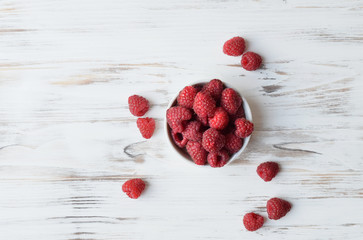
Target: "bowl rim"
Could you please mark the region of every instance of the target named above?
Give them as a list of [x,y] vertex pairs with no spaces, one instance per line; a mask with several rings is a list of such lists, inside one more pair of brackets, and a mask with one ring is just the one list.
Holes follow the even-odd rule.
[[[164,116],[164,126],[165,136],[167,141],[169,145],[173,150],[174,155],[177,155],[179,159],[180,158],[184,159],[185,161],[183,162],[188,162],[193,165],[199,167],[205,167],[205,165],[198,165],[193,162],[189,155],[173,143],[173,141],[172,137],[170,133],[170,128],[167,122],[166,113]],[[243,106],[245,113],[245,115],[246,119],[252,122],[253,121],[251,108],[246,99],[237,89],[237,88],[232,85],[234,84],[227,83],[221,80],[227,89],[228,88],[233,88],[241,97],[243,101]],[[227,166],[228,165],[236,159],[246,148],[249,142],[252,135],[251,133],[251,135],[244,139],[243,145],[241,149],[237,152],[233,154],[229,160],[223,167]],[[192,82],[185,86],[190,86],[199,84],[203,84],[203,85],[211,81],[212,80],[204,80],[200,81],[196,81]],[[175,102],[181,90],[179,90],[175,96],[169,102],[166,110],[170,108]]]

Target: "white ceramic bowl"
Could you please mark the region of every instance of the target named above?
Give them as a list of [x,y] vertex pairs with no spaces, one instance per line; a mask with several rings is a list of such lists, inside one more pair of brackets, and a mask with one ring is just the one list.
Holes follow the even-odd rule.
[[[184,151],[176,145],[175,144],[171,135],[171,130],[167,122],[166,115],[165,113],[164,123],[165,121],[164,126],[165,134],[167,138],[167,141],[174,154],[176,157],[181,159],[196,166],[203,167],[194,163],[190,156],[188,155],[186,151]],[[251,110],[247,101],[243,96],[238,90],[238,89],[224,82],[223,82],[226,87],[228,88],[232,88],[239,93],[243,100],[243,106],[245,113],[245,115],[246,119],[252,122],[252,115]],[[248,144],[251,137],[251,136],[246,137],[248,138],[244,138],[244,142],[242,147],[239,151],[232,155],[230,159],[225,166],[229,164],[235,160],[245,149]],[[173,106],[176,102],[177,97],[180,91],[176,94],[176,95],[169,103],[167,109],[168,109]],[[209,82],[210,81],[201,81],[199,82],[195,82],[188,85],[189,86],[199,84],[205,84]]]

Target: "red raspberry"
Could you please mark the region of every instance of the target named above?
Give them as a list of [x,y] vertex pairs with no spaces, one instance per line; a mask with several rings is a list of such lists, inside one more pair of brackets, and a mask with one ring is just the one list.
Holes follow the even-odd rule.
[[240,118],[236,120],[235,119],[235,124],[236,128],[235,133],[236,136],[241,138],[245,138],[251,135],[254,129],[254,127],[253,123],[244,118]]
[[277,163],[273,162],[264,162],[257,167],[257,174],[266,182],[271,181],[277,174],[279,170],[279,166]]
[[230,157],[227,151],[223,149],[218,152],[210,152],[208,155],[207,160],[210,166],[214,168],[218,167],[222,167],[227,163],[230,158]]
[[262,60],[261,56],[253,52],[246,52],[242,57],[241,64],[244,69],[249,71],[253,71],[259,68],[262,62]]
[[208,117],[203,117],[197,116],[197,121],[201,122],[203,126],[208,126]]
[[213,79],[208,83],[205,85],[204,85],[203,89],[209,92],[210,94],[216,101],[220,99],[222,92],[224,88],[224,85],[222,81],[218,79]]
[[138,118],[137,121],[137,127],[138,127],[140,132],[144,138],[149,139],[151,138],[154,132],[155,128],[155,120],[152,118]]
[[231,132],[232,133],[228,133],[225,137],[226,137],[226,141],[225,146],[226,150],[231,154],[233,154],[237,152],[242,148],[243,144],[243,139],[236,136],[235,135],[235,134]]
[[205,150],[209,152],[217,152],[221,149],[222,149],[225,144],[225,136],[223,135],[215,129],[214,128],[210,128],[203,133],[202,144]]
[[276,198],[271,198],[271,199],[267,201],[267,206],[266,204],[268,216],[270,219],[277,220],[283,217],[289,212],[291,208],[291,204],[288,202],[282,199]]
[[185,138],[186,139],[194,141],[201,142],[203,133],[202,134],[201,126],[202,128],[202,123],[198,121],[190,121],[183,132],[183,135]]
[[178,133],[171,131],[172,139],[173,137],[174,142],[178,147],[183,148],[185,147],[188,141],[188,139],[184,137],[185,136],[181,133]]
[[232,115],[236,114],[236,113],[238,109],[241,105],[242,104],[242,100],[241,96],[233,89],[231,88],[227,88],[223,90],[221,100],[221,105],[228,113]]
[[227,126],[229,122],[229,118],[228,113],[221,107],[217,107],[213,117],[211,118],[209,118],[209,126],[218,130],[222,130],[223,129]]
[[234,123],[236,119],[241,118],[245,118],[245,112],[243,106],[241,105],[238,109],[236,113],[233,115],[231,115],[230,120],[230,122]]
[[148,110],[149,108],[149,104],[148,100],[141,96],[137,95],[133,95],[128,98],[129,109],[132,114],[139,117],[144,115]]
[[246,214],[243,219],[243,223],[245,227],[248,231],[255,231],[263,226],[264,222],[264,218],[260,215],[256,214],[252,212]]
[[198,92],[196,96],[194,101],[193,108],[196,114],[200,117],[208,117],[213,115],[216,107],[216,103],[215,101],[208,92],[200,91],[202,92]]
[[171,129],[175,132],[179,133],[183,132],[184,128],[186,124],[186,121],[192,118],[192,114],[190,110],[186,108],[179,106],[174,106],[176,107],[172,107],[167,110],[167,121]]
[[194,141],[188,141],[186,148],[193,161],[198,165],[205,165],[207,161],[207,153],[203,147],[201,143]]
[[181,90],[177,98],[177,101],[180,106],[188,108],[193,108],[194,99],[197,93],[197,89],[196,89],[192,86],[186,86],[185,88]]
[[223,50],[224,53],[231,56],[241,56],[245,49],[245,40],[241,37],[232,37],[234,38],[230,39],[224,43]]
[[133,199],[137,199],[145,189],[145,184],[143,180],[141,179],[131,179],[127,181],[122,185],[122,191],[126,193],[129,197]]

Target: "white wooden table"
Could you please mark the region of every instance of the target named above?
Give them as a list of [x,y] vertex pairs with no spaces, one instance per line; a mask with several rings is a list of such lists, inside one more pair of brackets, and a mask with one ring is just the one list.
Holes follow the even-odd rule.
[[[182,1],[42,0],[0,0],[0,239],[8,240],[73,239],[95,240],[114,239],[174,239],[363,239],[363,108],[362,104],[363,78],[363,1],[346,0],[342,1],[305,0],[301,1],[236,1],[186,0]],[[247,150],[234,163],[221,169],[201,168],[190,166],[171,156],[163,131],[163,119],[168,102],[179,90],[191,81],[219,78],[238,87],[251,104],[256,129]],[[283,197],[294,205],[288,216],[277,221],[267,220],[263,228],[255,232],[246,232],[241,219],[246,212],[254,211],[266,217],[265,204],[270,197]],[[248,40],[248,50],[260,53],[264,59],[264,67],[254,72],[244,71],[239,64],[240,59],[223,55],[222,48],[224,41],[239,34]],[[152,139],[145,141],[138,132],[135,118],[128,112],[127,99],[130,94],[139,94],[148,98],[153,105],[147,116],[157,119],[157,129]],[[140,176],[148,182],[147,189],[138,200],[129,199],[120,189],[124,180]],[[282,170],[272,182],[266,184],[254,173],[258,164],[268,160],[280,162]]]

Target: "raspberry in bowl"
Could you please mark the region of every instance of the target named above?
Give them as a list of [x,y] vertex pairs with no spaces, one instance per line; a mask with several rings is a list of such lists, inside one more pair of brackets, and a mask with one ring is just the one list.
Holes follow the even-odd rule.
[[200,82],[186,86],[178,94],[169,104],[165,117],[165,128],[167,140],[175,153],[187,162],[199,165],[209,165],[215,168],[222,167],[234,161],[245,149],[250,139],[253,129],[252,116],[250,108],[245,98],[242,97],[236,89],[218,79]]

